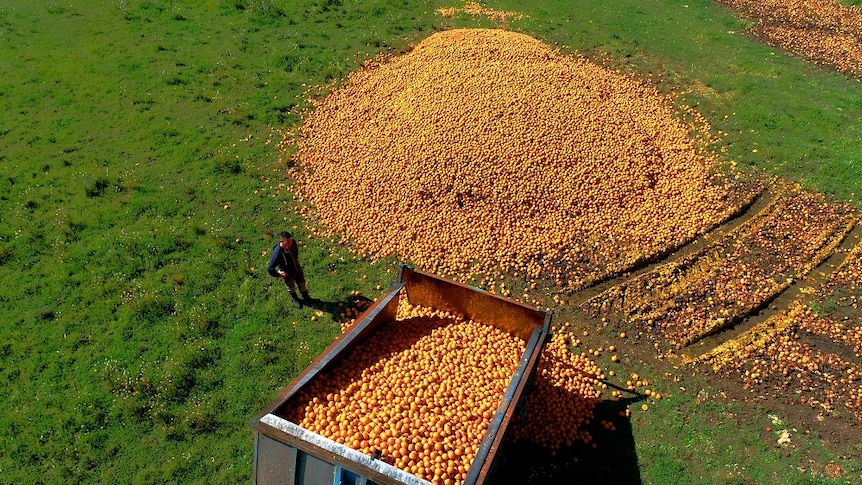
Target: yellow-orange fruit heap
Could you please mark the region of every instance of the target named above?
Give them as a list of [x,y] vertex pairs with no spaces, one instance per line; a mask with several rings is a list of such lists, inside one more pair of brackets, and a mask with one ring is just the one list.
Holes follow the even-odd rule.
[[291,401],[286,417],[306,428],[365,453],[381,452],[381,459],[408,472],[436,483],[460,483],[464,479],[525,350],[523,341],[499,329],[449,315],[407,308],[403,313],[405,320],[388,323],[354,349],[331,371],[315,379]]
[[517,423],[513,433],[515,437],[529,440],[552,451],[565,447],[569,447],[578,442],[586,444],[592,440],[591,435],[584,429],[594,417],[593,412],[595,406],[601,399],[601,390],[596,386],[604,376],[600,368],[582,354],[573,354],[569,348],[572,335],[562,332],[554,335],[545,347],[540,360],[535,380],[527,398],[525,418]]
[[738,204],[730,183],[719,183],[709,175],[712,162],[701,155],[690,137],[690,127],[676,116],[669,99],[643,83],[576,57],[564,56],[534,38],[505,30],[450,30],[432,35],[404,55],[369,64],[348,78],[308,114],[296,140],[296,178],[299,197],[309,204],[327,234],[344,236],[360,254],[381,256],[397,254],[426,269],[466,279],[479,274],[519,273],[529,278],[548,277],[574,289],[684,243],[730,215]]

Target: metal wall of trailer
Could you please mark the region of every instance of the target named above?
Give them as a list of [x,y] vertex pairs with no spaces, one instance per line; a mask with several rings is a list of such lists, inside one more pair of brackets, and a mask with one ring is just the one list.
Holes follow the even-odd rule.
[[253,481],[258,485],[310,485],[314,484],[329,485],[377,485],[376,483],[361,475],[334,463],[328,462],[315,456],[262,434],[256,432],[256,442],[255,469],[257,473]]
[[352,484],[409,485],[430,485],[430,483],[384,462],[363,454],[351,448],[305,429],[298,425],[273,414],[269,414],[260,419],[263,426],[256,431],[255,472],[255,483],[284,483],[308,485]]

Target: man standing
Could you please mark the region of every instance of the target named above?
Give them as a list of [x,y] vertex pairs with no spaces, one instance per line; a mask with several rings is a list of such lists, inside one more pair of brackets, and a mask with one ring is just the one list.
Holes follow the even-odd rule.
[[[288,289],[294,305],[297,309],[301,309],[303,301],[308,304],[311,300],[307,288],[303,269],[299,261],[298,245],[289,232],[283,231],[280,235],[279,243],[273,249],[272,256],[267,269],[269,274],[274,277],[281,277]],[[295,284],[299,286],[300,291],[303,297],[300,301],[295,289]]]

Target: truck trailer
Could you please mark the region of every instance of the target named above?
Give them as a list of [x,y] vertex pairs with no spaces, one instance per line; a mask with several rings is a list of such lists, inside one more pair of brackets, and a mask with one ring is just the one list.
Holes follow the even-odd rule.
[[350,352],[375,332],[385,330],[384,323],[395,321],[400,299],[406,299],[409,304],[446,312],[495,327],[526,342],[525,349],[503,395],[462,483],[472,485],[488,482],[505,457],[502,451],[508,429],[523,413],[523,401],[537,367],[543,347],[548,337],[552,314],[491,293],[401,264],[397,279],[386,292],[357,317],[354,323],[305,369],[250,423],[254,436],[253,483],[257,485],[318,485],[426,484],[430,482],[384,461],[373,454],[366,454],[307,429],[289,419],[288,407],[292,399],[316,379],[322,379]]

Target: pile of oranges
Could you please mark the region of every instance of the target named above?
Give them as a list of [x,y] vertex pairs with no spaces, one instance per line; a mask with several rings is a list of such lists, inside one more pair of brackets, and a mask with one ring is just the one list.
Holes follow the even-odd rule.
[[[381,460],[434,483],[462,483],[525,351],[524,341],[491,325],[465,320],[462,316],[410,304],[402,297],[395,320],[384,324],[345,355],[335,366],[313,380],[293,397],[284,408],[284,417],[309,430],[367,454],[377,454]],[[592,419],[592,411],[600,396],[596,385],[603,376],[600,369],[585,357],[569,352],[570,338],[561,332],[546,345],[521,418],[514,421],[511,437],[525,439],[552,450],[579,442],[590,443],[590,435],[581,429]]]
[[564,331],[555,333],[544,349],[531,390],[527,396],[524,419],[515,426],[514,436],[538,444],[554,453],[561,448],[570,447],[577,443],[588,444],[592,441],[592,437],[585,429],[594,417],[593,412],[596,404],[601,401],[600,381],[605,378],[600,368],[583,354],[576,354],[571,351],[572,336]]
[[862,10],[835,0],[722,0],[720,1],[740,10],[744,16],[753,18],[756,23],[752,28],[753,32],[763,38],[769,43],[780,47],[801,56],[814,63],[830,66],[839,71],[856,76],[862,76]]
[[502,11],[488,8],[476,2],[468,1],[463,8],[451,7],[440,8],[435,11],[443,17],[449,19],[453,18],[458,12],[463,12],[474,17],[486,17],[505,25],[510,19],[517,20],[524,18],[524,15],[514,11]]
[[679,119],[670,99],[637,80],[573,56],[565,56],[532,37],[510,31],[473,29],[435,33],[404,55],[369,62],[308,111],[296,137],[282,141],[283,152],[294,159],[295,186],[304,215],[319,222],[317,236],[339,236],[362,256],[382,257],[395,254],[423,269],[465,281],[483,275],[522,275],[527,279],[547,278],[562,288],[578,289],[680,246],[732,215],[741,203],[734,181],[711,176],[712,160],[704,156],[690,134],[691,127]]

